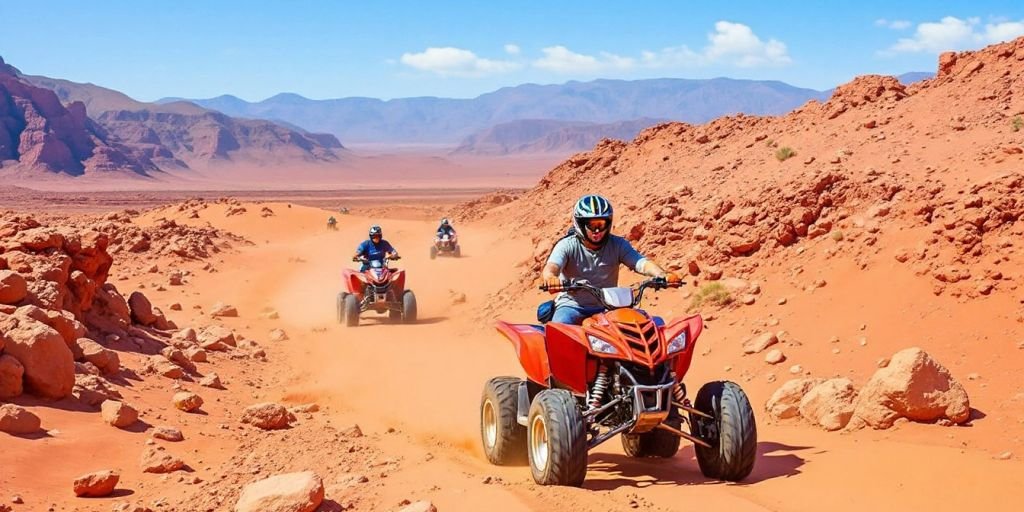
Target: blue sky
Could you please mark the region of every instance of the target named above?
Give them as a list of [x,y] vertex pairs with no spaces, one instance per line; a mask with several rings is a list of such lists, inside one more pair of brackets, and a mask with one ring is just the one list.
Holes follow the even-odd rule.
[[977,49],[991,42],[1024,35],[1024,4],[1023,0],[800,2],[732,1],[710,6],[685,1],[600,3],[593,1],[448,2],[435,6],[427,2],[255,1],[111,1],[95,2],[35,0],[31,2],[0,2],[0,56],[24,72],[99,84],[148,102],[166,96],[205,98],[229,93],[254,102],[284,91],[318,99],[352,96],[389,98],[415,96],[472,97],[504,86],[610,78],[634,79],[660,77],[705,78],[720,76],[781,80],[798,86],[826,89],[860,74],[935,70],[937,53],[945,49]]

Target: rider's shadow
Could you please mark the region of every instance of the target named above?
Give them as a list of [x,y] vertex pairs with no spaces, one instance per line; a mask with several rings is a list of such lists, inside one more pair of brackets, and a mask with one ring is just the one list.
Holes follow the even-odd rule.
[[623,487],[635,487],[639,488],[655,485],[706,485],[711,484],[748,485],[779,477],[788,477],[798,475],[806,461],[796,453],[813,447],[806,446],[792,446],[780,443],[761,441],[757,447],[757,457],[752,473],[741,482],[725,482],[705,477],[700,471],[692,445],[682,447],[676,456],[668,459],[648,458],[635,458],[615,453],[593,453],[589,458],[588,468],[589,474],[583,487],[595,490],[611,490]]

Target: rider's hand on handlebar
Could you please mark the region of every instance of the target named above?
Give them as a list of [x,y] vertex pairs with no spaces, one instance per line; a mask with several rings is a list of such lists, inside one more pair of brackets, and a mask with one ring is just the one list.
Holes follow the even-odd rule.
[[665,279],[668,286],[673,287],[678,287],[683,284],[682,277],[678,274],[674,272],[669,272],[665,274]]
[[540,287],[542,291],[547,291],[552,293],[559,292],[563,290],[563,282],[560,278],[556,277],[550,277],[545,279],[544,280]]

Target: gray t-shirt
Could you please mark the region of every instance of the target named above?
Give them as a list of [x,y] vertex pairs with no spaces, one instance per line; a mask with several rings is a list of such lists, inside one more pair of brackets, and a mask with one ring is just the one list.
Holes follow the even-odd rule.
[[[624,238],[609,234],[610,239],[601,247],[595,251],[587,248],[577,236],[566,237],[557,242],[546,262],[557,264],[561,270],[560,275],[561,279],[585,279],[594,286],[601,288],[618,287],[619,264],[624,265],[637,272],[645,258]],[[601,307],[600,301],[590,293],[577,291],[558,294],[555,306],[574,305],[586,307]]]

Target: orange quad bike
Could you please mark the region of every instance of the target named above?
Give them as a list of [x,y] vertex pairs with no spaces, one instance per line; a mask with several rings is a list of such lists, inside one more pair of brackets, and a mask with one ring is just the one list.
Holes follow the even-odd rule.
[[368,269],[362,272],[349,269],[343,270],[343,280],[347,289],[337,295],[337,321],[353,328],[358,325],[360,316],[363,312],[372,310],[378,313],[388,313],[389,319],[394,322],[415,323],[417,315],[417,305],[415,296],[411,290],[405,288],[405,271],[391,268],[386,263],[398,259],[397,255],[382,262],[377,260],[369,261],[365,258],[353,258],[353,261],[368,264]]
[[673,458],[683,438],[693,442],[700,471],[709,478],[738,482],[750,474],[755,463],[757,442],[755,418],[749,400],[739,385],[725,380],[704,383],[691,404],[683,380],[691,364],[696,340],[704,327],[700,315],[666,321],[639,308],[646,289],[677,288],[683,284],[655,277],[634,287],[597,288],[584,281],[567,280],[557,287],[540,287],[547,292],[578,291],[595,295],[604,306],[604,311],[584,320],[581,326],[549,322],[554,308],[550,301],[538,307],[538,320],[544,325],[498,322],[497,329],[512,342],[527,378],[496,377],[486,383],[481,402],[481,435],[485,453],[491,464],[506,465],[522,461],[525,452],[535,482],[544,485],[581,486],[586,476],[588,452],[619,433],[626,456]]

